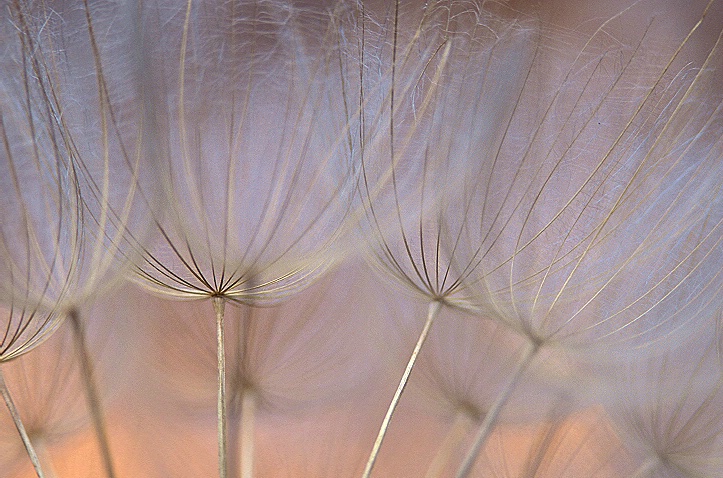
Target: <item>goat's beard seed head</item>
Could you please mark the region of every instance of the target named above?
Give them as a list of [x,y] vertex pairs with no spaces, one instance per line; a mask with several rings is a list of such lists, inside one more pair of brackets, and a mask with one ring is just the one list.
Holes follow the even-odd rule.
[[[526,83],[519,101],[522,110],[513,112],[513,121],[497,158],[500,165],[481,178],[488,201],[477,201],[468,215],[464,245],[480,257],[473,281],[490,316],[496,316],[536,340],[585,348],[593,344],[637,346],[660,339],[708,317],[721,305],[716,298],[722,283],[718,267],[721,251],[720,154],[720,112],[719,73],[711,66],[720,62],[720,47],[713,49],[701,69],[684,70],[668,86],[672,65],[681,62],[674,54],[675,43],[662,42],[654,33],[646,32],[634,49],[611,49],[604,39],[594,35],[582,52],[555,56],[559,62],[548,76],[547,49],[558,40],[544,38],[532,70],[536,83]],[[706,203],[703,211],[695,204]]]
[[[137,117],[139,98],[132,77],[133,61],[122,20],[126,19],[123,8],[113,4],[106,9],[60,2],[52,9],[39,2],[16,2],[4,14],[1,34],[6,47],[0,60],[3,66],[0,114],[2,118],[2,186],[4,193],[0,206],[3,210],[1,267],[4,276],[9,277],[3,284],[9,291],[2,295],[20,307],[38,307],[63,314],[114,287],[137,256],[151,232],[150,206],[158,176],[141,152],[142,124]],[[107,35],[100,37],[95,36],[95,27]]]
[[[348,156],[346,112],[337,100],[342,94],[340,81],[334,76],[338,68],[332,19],[326,11],[283,4],[241,7],[218,16],[209,16],[206,10],[192,3],[187,11],[156,24],[152,8],[144,18],[144,30],[157,48],[147,53],[149,68],[145,85],[155,104],[151,116],[153,135],[163,147],[153,152],[162,168],[165,197],[161,247],[143,270],[155,290],[162,291],[168,278],[154,271],[155,263],[171,261],[168,275],[179,275],[165,290],[179,295],[212,294],[265,302],[306,286],[333,262],[335,239],[342,233],[355,186],[354,170]],[[313,34],[328,42],[331,52],[321,48]],[[228,53],[218,57],[218,50]]]
[[[720,262],[720,167],[719,76],[713,67],[720,59],[720,47],[712,50],[702,28],[684,42],[685,35],[695,29],[695,21],[676,23],[677,36],[662,22],[652,21],[628,43],[616,42],[609,33],[629,29],[629,22],[646,22],[653,4],[643,1],[586,35],[542,23],[509,22],[496,17],[476,29],[464,23],[464,13],[445,23],[446,9],[416,10],[406,2],[386,11],[396,22],[368,22],[364,35],[389,39],[356,54],[365,60],[360,73],[365,93],[362,115],[366,140],[363,197],[366,206],[373,265],[424,297],[473,310],[476,301],[482,315],[496,317],[534,340],[582,349],[600,344],[605,352],[610,345],[638,346],[667,337],[717,310],[722,277],[716,265]],[[466,10],[470,18],[487,20]]]
[[[720,30],[720,0],[674,59],[676,49],[701,15],[702,7],[683,0],[623,2],[598,15],[599,2],[413,2],[192,2],[89,2],[95,35],[91,37],[83,4],[18,2],[29,23],[2,17],[0,65],[0,173],[0,334],[0,363],[29,351],[56,328],[55,318],[113,286],[128,263],[139,264],[139,273],[153,291],[189,298],[220,296],[254,306],[273,303],[309,286],[360,242],[338,242],[359,220],[372,245],[372,264],[426,300],[437,300],[496,321],[495,330],[509,327],[512,338],[491,344],[498,348],[532,339],[544,344],[528,385],[522,385],[478,468],[507,476],[494,460],[525,468],[540,458],[540,474],[586,476],[598,465],[614,476],[632,476],[636,460],[671,437],[689,448],[669,461],[680,468],[716,477],[717,459],[718,434],[718,398],[698,436],[663,434],[657,427],[676,409],[682,418],[707,385],[708,374],[680,394],[683,373],[658,380],[660,359],[680,330],[692,332],[721,309],[722,289],[721,49],[712,45]],[[313,287],[282,308],[259,312],[253,384],[261,390],[262,414],[334,405],[359,414],[346,426],[362,444],[351,451],[329,446],[324,454],[366,452],[387,375],[378,371],[382,386],[366,383],[370,355],[390,369],[389,349],[403,348],[388,330],[392,306],[373,325],[377,349],[350,332],[344,352],[362,358],[344,377],[337,342],[326,337],[358,327],[352,316],[327,317],[335,326],[305,328],[276,313],[301,313],[299,302],[326,308],[348,292],[318,298]],[[146,346],[158,356],[137,358],[138,373],[159,387],[134,400],[191,401],[184,410],[124,405],[151,417],[137,435],[183,454],[170,475],[209,475],[215,457],[210,416],[214,359],[209,306],[182,303],[172,312],[133,311],[148,321],[162,319]],[[431,380],[411,379],[433,402],[422,413],[414,393],[386,453],[392,477],[424,468],[408,442],[438,442],[455,409],[472,394],[482,411],[490,400],[481,396],[505,380],[492,374],[473,378],[476,341],[442,314],[434,330],[446,327],[419,359]],[[614,389],[597,376],[582,381],[572,358],[619,364],[642,356],[621,351],[652,344],[657,362],[637,372],[642,393],[626,402],[618,389],[610,413],[633,408],[633,432],[612,433],[602,412],[556,419]],[[259,470],[276,465],[268,423],[260,423]],[[206,335],[174,341],[178,317],[207,325]],[[549,390],[562,393],[566,409],[557,415],[535,402]],[[351,405],[329,391],[354,388],[369,385]],[[228,306],[228,338],[239,339],[238,310]],[[505,369],[517,356],[505,348],[491,365]],[[174,370],[147,371],[174,354],[181,356]],[[328,277],[342,288],[356,269]],[[159,470],[175,459],[152,450]],[[364,302],[380,307],[384,287]],[[204,421],[196,420],[200,401],[209,405]],[[308,433],[304,450],[319,451]],[[151,244],[147,231],[157,229],[159,239]],[[669,358],[686,366],[686,353]],[[446,412],[440,421],[426,412]]]
[[658,356],[618,366],[611,374],[607,393],[601,399],[607,408],[617,430],[634,457],[641,462],[654,463],[655,476],[720,476],[720,467],[723,456],[720,450],[722,430],[721,421],[723,390],[720,377],[720,362],[711,328],[704,328],[702,333],[688,341],[661,352]]

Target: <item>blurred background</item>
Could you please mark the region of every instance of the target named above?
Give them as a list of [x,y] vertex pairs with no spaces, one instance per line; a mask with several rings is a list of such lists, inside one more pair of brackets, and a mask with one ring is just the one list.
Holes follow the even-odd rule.
[[[723,477],[723,380],[720,355],[723,284],[723,2],[714,0],[382,1],[205,0],[128,2],[11,0],[0,11],[0,423],[0,477],[347,477],[408,477],[671,477]],[[388,408],[397,388],[404,389],[396,408]]]

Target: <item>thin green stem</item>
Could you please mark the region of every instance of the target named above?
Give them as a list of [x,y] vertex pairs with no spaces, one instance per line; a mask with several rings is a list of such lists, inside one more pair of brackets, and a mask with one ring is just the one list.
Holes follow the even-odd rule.
[[38,477],[41,478],[46,478],[46,476],[43,472],[40,461],[23,424],[21,418],[8,389],[5,382],[1,368],[0,371],[0,393],[4,400],[19,434]]
[[83,324],[77,309],[72,309],[69,313],[70,324],[71,323],[77,351],[81,367],[81,374],[83,379],[86,397],[101,455],[106,474],[110,478],[115,478],[116,475],[114,469],[103,411],[94,371],[93,362],[87,345],[86,336]]
[[523,374],[537,354],[539,350],[539,343],[531,342],[525,350],[521,359],[509,381],[501,391],[494,403],[487,413],[462,464],[456,474],[456,478],[466,478],[471,471],[484,444],[497,422],[499,414],[519,382]]
[[224,323],[225,301],[223,297],[212,297],[212,304],[216,316],[217,348],[218,382],[217,412],[218,456],[219,474],[220,478],[226,478],[227,474],[226,411],[226,365],[224,339]]
[[394,395],[381,426],[369,457],[363,474],[363,478],[369,478],[376,460],[390,423],[392,416],[405,389],[421,348],[426,340],[433,322],[437,315],[442,305],[440,301],[435,300],[429,303],[428,315],[424,326]]

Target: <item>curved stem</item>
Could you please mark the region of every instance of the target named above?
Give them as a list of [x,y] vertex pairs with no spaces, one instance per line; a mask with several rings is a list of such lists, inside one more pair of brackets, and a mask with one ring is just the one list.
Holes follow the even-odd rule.
[[427,319],[410,358],[406,368],[391,402],[381,426],[369,457],[363,474],[363,478],[369,478],[388,428],[393,414],[397,406],[403,392],[407,384],[418,355],[427,337],[433,322],[443,304],[439,301],[430,301]]
[[474,465],[481,449],[495,425],[496,425],[499,414],[519,382],[523,374],[527,369],[539,350],[539,344],[531,342],[525,350],[521,359],[516,369],[513,373],[509,381],[501,391],[492,407],[488,411],[462,464],[456,474],[456,478],[464,478],[468,476]]
[[115,478],[115,473],[111,455],[107,431],[99,393],[98,391],[93,364],[87,344],[85,332],[79,313],[76,309],[72,309],[69,313],[69,317],[72,327],[78,355],[80,360],[81,374],[83,379],[86,397],[101,455],[106,474],[110,478]]
[[17,409],[6,385],[3,374],[0,368],[0,393],[4,400],[12,418],[16,428],[19,433],[28,455],[38,477],[41,478],[47,478],[44,474],[39,460],[35,450],[30,440]]
[[225,300],[221,297],[212,297],[212,303],[216,318],[218,382],[217,411],[218,452],[219,478],[226,478],[227,474],[227,456],[226,433],[226,366],[224,340],[224,322]]

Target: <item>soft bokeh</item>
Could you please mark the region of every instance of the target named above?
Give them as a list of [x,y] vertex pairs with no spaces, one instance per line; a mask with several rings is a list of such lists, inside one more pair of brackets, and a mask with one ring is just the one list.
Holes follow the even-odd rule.
[[[50,2],[10,0],[0,13],[0,366],[5,385],[0,412],[0,478],[38,477],[6,404],[11,396],[46,478],[184,478],[226,476],[233,478],[359,477],[367,470],[373,477],[588,478],[695,478],[720,476],[723,460],[721,380],[723,307],[723,2],[703,0],[508,1],[188,0]],[[385,415],[391,418],[376,456],[369,458]],[[403,394],[389,407],[405,370],[410,371]],[[219,458],[221,424],[228,453]]]

